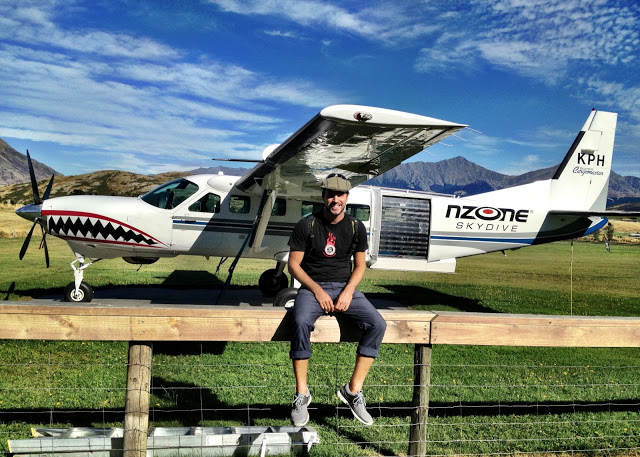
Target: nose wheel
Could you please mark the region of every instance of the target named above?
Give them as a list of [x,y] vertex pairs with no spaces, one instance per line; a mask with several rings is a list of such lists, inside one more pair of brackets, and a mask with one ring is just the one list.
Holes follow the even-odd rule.
[[65,289],[65,301],[70,302],[88,302],[92,301],[93,295],[93,290],[91,286],[85,282],[81,282],[79,286],[76,291],[76,286],[75,282],[70,282]]

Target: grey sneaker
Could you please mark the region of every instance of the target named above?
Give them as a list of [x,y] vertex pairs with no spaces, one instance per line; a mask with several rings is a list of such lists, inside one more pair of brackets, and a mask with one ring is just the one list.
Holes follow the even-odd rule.
[[366,401],[361,390],[355,394],[351,393],[347,382],[337,393],[338,398],[345,404],[349,406],[355,418],[366,425],[372,425],[374,421],[370,414],[366,411]]
[[312,398],[310,392],[306,395],[296,393],[293,400],[292,406],[291,417],[291,421],[294,426],[302,427],[308,423],[309,419],[308,407],[311,402]]

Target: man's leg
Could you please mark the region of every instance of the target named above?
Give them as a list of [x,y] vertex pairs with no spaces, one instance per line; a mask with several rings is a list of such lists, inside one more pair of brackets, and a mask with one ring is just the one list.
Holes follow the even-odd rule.
[[365,379],[375,359],[371,357],[364,356],[360,354],[356,354],[356,360],[354,369],[349,385],[349,389],[353,392],[358,392],[362,390]]
[[293,332],[290,352],[296,384],[296,392],[293,399],[291,415],[291,421],[294,426],[305,426],[309,419],[308,407],[312,399],[307,383],[307,376],[309,361],[311,355],[310,334],[318,317],[324,312],[311,292],[305,289],[300,289],[296,298],[293,310],[289,311],[293,314]]
[[367,426],[373,424],[373,419],[366,409],[366,402],[362,390],[365,379],[378,353],[386,328],[386,323],[380,314],[361,292],[355,291],[350,307],[344,313],[345,317],[357,325],[363,333],[358,346],[355,367],[350,382],[345,384],[337,393],[341,401],[349,406],[355,418]]
[[308,394],[307,377],[307,373],[308,369],[309,359],[298,359],[293,361],[293,368],[296,385],[296,392],[304,395]]

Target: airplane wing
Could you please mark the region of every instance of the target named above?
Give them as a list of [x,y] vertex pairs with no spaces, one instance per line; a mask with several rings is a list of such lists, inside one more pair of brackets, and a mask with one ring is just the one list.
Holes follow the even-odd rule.
[[396,166],[406,159],[467,126],[437,119],[403,112],[372,107],[352,105],[335,105],[324,109],[303,127],[275,149],[259,164],[236,182],[236,188],[248,192],[276,191],[279,196],[297,197],[318,196],[321,182],[330,173],[340,173],[355,186]]

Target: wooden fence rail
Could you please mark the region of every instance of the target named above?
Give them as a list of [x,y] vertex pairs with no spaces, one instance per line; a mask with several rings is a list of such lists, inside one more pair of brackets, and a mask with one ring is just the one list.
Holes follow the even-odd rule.
[[[34,300],[26,302],[5,301],[0,304],[0,339],[79,340],[130,341],[130,358],[125,409],[125,449],[129,451],[126,457],[146,456],[146,442],[140,429],[147,427],[148,413],[151,342],[158,341],[238,341],[257,342],[290,340],[288,317],[285,309],[260,306],[226,306],[127,304],[126,300],[116,304],[95,302],[90,305],[58,303],[47,300]],[[459,345],[536,346],[563,347],[640,347],[640,318],[530,315],[417,311],[400,308],[379,309],[388,324],[383,343],[415,343],[413,412],[408,455],[424,455],[425,451],[432,346],[438,344]],[[323,317],[318,320],[312,336],[312,342],[358,341],[359,335],[355,329],[342,327],[334,318]]]

